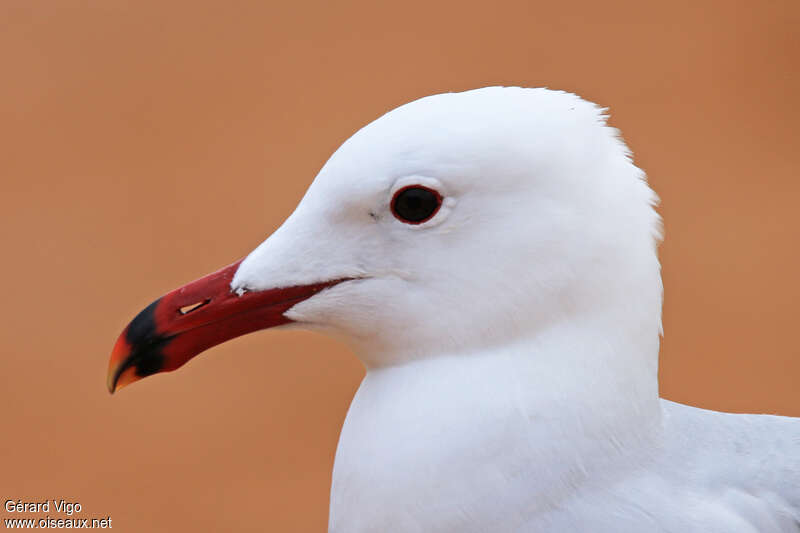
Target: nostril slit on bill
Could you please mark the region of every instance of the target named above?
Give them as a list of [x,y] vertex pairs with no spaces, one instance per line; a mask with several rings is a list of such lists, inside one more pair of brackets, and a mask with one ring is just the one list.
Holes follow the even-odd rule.
[[211,299],[205,299],[205,300],[193,303],[182,307],[178,310],[181,315],[185,315],[192,312],[197,310],[202,307],[210,303]]

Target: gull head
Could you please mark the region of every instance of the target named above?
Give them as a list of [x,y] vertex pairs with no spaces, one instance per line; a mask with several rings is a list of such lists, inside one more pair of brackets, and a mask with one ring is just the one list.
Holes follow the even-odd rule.
[[615,129],[607,126],[604,110],[570,93],[541,89],[493,87],[426,97],[395,109],[355,133],[328,159],[291,217],[243,260],[162,297],[138,315],[119,338],[109,369],[109,388],[114,389],[152,373],[177,368],[199,352],[235,336],[268,327],[291,326],[325,331],[345,340],[369,368],[444,355],[457,355],[535,339],[553,328],[577,320],[619,321],[632,316],[629,334],[657,338],[660,329],[661,283],[656,248],[660,234],[660,220],[654,209],[656,198]]

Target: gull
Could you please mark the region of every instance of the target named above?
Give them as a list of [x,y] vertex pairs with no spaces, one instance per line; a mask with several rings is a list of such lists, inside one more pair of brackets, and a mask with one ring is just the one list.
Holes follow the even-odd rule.
[[657,248],[662,232],[656,197],[603,109],[572,94],[540,88],[490,87],[425,97],[395,109],[355,133],[328,160],[289,219],[246,258],[157,299],[134,318],[118,338],[109,363],[108,386],[111,392],[149,375],[178,368],[200,352],[239,335],[274,327],[303,327],[343,338],[367,368],[341,430],[332,477],[329,532],[349,532],[800,532],[800,418],[718,413],[660,399],[657,374],[663,290]]

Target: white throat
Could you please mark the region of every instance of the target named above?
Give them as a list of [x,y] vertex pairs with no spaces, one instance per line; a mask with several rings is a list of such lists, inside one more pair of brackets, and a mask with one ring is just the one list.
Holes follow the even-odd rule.
[[[331,499],[331,531],[391,530],[410,531],[454,531],[513,530],[535,515],[559,505],[564,497],[587,483],[610,483],[609,472],[621,475],[647,458],[646,453],[658,439],[660,420],[657,377],[658,325],[619,320],[613,313],[597,313],[554,323],[536,337],[472,353],[447,354],[369,370],[350,408],[337,451]],[[503,505],[495,505],[499,494],[503,494]],[[502,509],[502,516],[494,516],[493,511]]]

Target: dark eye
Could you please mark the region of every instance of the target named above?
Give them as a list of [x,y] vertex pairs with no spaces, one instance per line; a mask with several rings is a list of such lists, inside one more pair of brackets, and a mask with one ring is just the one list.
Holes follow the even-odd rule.
[[442,197],[437,191],[418,185],[411,185],[398,190],[394,195],[391,202],[391,207],[393,215],[403,222],[413,224],[419,224],[428,220],[434,216],[440,208],[442,201]]

